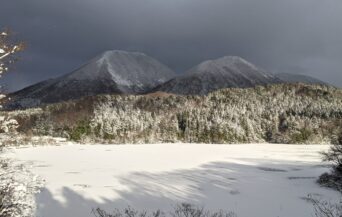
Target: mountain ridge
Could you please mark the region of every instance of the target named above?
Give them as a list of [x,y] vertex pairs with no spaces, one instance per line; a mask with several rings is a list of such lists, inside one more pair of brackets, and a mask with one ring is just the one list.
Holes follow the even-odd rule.
[[185,74],[178,76],[165,83],[158,86],[154,91],[170,92],[171,93],[189,95],[204,95],[216,90],[225,88],[238,87],[242,88],[253,87],[259,85],[273,84],[282,82],[277,77],[259,68],[241,57],[233,56],[225,56],[214,60],[208,60],[201,63],[187,71]]
[[311,76],[306,75],[302,74],[286,73],[278,73],[275,75],[283,81],[287,83],[301,83],[312,84],[329,85],[328,83]]

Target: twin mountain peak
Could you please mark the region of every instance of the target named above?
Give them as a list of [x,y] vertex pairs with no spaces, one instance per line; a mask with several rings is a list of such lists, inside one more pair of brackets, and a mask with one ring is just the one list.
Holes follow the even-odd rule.
[[288,82],[324,83],[309,77],[288,74],[281,76],[276,76],[261,69],[239,57],[233,56],[227,56],[214,60],[209,60],[201,63],[183,74],[178,75],[169,68],[155,59],[139,52],[115,51],[107,51],[94,58],[76,70],[72,72],[57,78],[44,81],[10,94],[11,100],[7,103],[9,107],[23,108],[81,98],[81,97],[102,94],[140,94],[159,91],[178,94],[189,95],[203,95],[219,89],[233,87],[239,87],[244,88],[277,83]]

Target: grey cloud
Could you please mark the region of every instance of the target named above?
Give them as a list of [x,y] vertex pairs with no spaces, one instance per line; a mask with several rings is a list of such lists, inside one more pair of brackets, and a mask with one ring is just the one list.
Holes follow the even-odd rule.
[[170,1],[152,0],[49,0],[7,0],[2,3],[0,16],[1,24],[8,26],[19,32],[19,36],[28,42],[29,48],[23,56],[23,61],[12,75],[8,75],[5,81],[14,81],[14,77],[20,74],[24,80],[19,84],[11,84],[9,88],[14,90],[37,81],[69,72],[102,51],[110,49],[118,49],[144,52],[158,59],[180,73],[201,61],[227,55],[238,55],[270,71],[302,73],[314,76],[342,87],[342,27],[339,23],[342,19],[342,2],[338,0],[212,0],[174,0]]

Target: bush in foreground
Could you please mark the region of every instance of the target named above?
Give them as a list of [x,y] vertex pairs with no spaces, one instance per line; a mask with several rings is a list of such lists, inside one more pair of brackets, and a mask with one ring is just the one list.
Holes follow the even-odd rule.
[[122,210],[117,209],[112,212],[113,213],[108,213],[105,211],[99,208],[93,210],[93,214],[97,217],[236,217],[236,215],[232,212],[226,212],[222,210],[214,212],[213,212],[206,210],[202,207],[197,207],[190,204],[185,203],[181,203],[183,204],[176,205],[173,210],[173,211],[166,213],[160,210],[157,210],[153,212],[142,211],[138,211],[130,207],[127,208]]
[[330,173],[326,173],[322,174],[317,182],[323,186],[324,186],[336,189],[342,193],[342,131],[339,136],[337,138],[334,145],[332,145],[332,146],[328,152],[323,153],[324,159],[324,160],[332,163],[333,165],[332,171]]
[[39,192],[40,187],[42,186],[42,182],[35,176],[22,164],[17,164],[7,159],[0,159],[0,217],[34,217],[36,207],[34,201],[34,195]]
[[341,217],[342,215],[342,200],[338,203],[333,203],[310,197],[310,201],[313,203],[315,216],[318,217]]

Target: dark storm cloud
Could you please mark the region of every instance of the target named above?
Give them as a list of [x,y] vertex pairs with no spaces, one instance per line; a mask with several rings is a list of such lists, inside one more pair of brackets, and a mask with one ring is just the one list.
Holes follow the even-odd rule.
[[202,61],[226,55],[238,55],[270,71],[301,73],[315,76],[336,85],[342,86],[342,17],[342,1],[338,0],[186,0],[60,0],[3,0],[1,4],[0,25],[8,26],[21,34],[17,35],[29,43],[28,51],[22,55],[23,60],[12,75],[8,75],[5,79],[11,90],[16,89],[34,82],[69,72],[102,51],[110,49],[118,49],[144,52],[158,59],[176,71],[181,72]]

